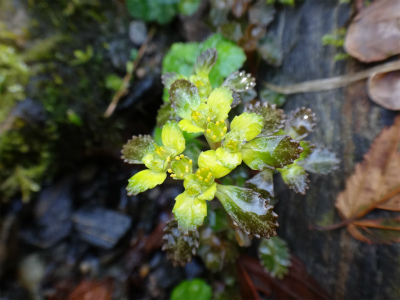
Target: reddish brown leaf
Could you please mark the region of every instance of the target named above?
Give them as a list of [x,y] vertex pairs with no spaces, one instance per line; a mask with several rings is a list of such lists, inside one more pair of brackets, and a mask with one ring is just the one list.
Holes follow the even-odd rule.
[[372,239],[365,236],[359,229],[367,226],[354,221],[362,217],[372,210],[379,207],[383,208],[388,202],[391,208],[394,203],[390,200],[400,194],[400,155],[397,150],[400,140],[400,115],[395,120],[393,126],[384,129],[374,141],[369,151],[364,157],[364,161],[356,165],[355,172],[346,182],[346,189],[338,195],[335,205],[341,216],[347,223],[349,232],[356,238],[364,242],[371,243],[378,241],[380,239]]
[[113,285],[113,281],[110,279],[97,280],[99,281],[92,280],[82,281],[72,292],[69,296],[68,300],[112,300]]
[[375,1],[368,7],[362,10],[354,19],[348,30],[345,41],[345,50],[351,55],[364,62],[370,62],[383,60],[389,57],[400,53],[400,29],[399,25],[400,15],[400,1],[396,0],[386,0],[384,1]]
[[376,74],[370,77],[368,81],[368,92],[371,99],[376,103],[382,106],[387,109],[392,110],[400,110],[400,71],[395,71],[386,73]]
[[[265,271],[264,267],[260,264],[259,260],[248,256],[242,255],[237,261],[239,273],[244,270],[251,280],[255,290],[264,294],[270,299],[307,299],[312,300],[316,299],[321,300],[330,298],[325,291],[321,288],[316,280],[307,273],[305,265],[298,259],[293,256],[291,260],[291,266],[289,270],[289,274],[285,276],[282,280],[277,279],[273,277]],[[244,299],[256,299],[247,294],[243,296]]]
[[386,219],[365,220],[355,221],[353,226],[356,228],[351,230],[357,230],[357,235],[361,235],[363,241],[369,244],[390,244],[396,242],[400,242],[400,217],[393,219]]

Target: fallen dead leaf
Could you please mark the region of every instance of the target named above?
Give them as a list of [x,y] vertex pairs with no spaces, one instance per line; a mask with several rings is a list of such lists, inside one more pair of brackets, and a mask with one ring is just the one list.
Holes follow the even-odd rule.
[[361,61],[366,62],[380,61],[392,56],[400,53],[400,0],[382,0],[380,1],[374,1],[371,5],[364,9],[355,17],[348,30],[345,41],[345,49],[351,56],[355,57]]
[[357,239],[370,244],[377,243],[390,243],[400,241],[400,223],[398,219],[359,220],[359,219],[376,208],[387,209],[384,207],[391,207],[390,211],[400,209],[392,206],[397,204],[397,198],[400,194],[400,155],[397,151],[400,140],[400,116],[398,116],[392,126],[388,128],[384,128],[374,141],[369,151],[364,157],[364,161],[356,165],[355,172],[346,182],[346,189],[338,195],[335,205],[345,222],[350,233]]
[[97,280],[89,280],[81,281],[79,285],[75,288],[69,296],[67,300],[111,300],[112,298],[113,287],[113,283],[112,279],[108,278],[109,279]]
[[393,72],[377,74],[370,77],[368,81],[368,92],[371,99],[376,103],[380,105],[389,110],[400,110],[400,71],[395,71]]

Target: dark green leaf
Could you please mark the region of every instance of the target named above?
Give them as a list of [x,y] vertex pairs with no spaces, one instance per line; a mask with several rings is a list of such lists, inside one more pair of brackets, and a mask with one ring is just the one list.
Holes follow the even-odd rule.
[[209,224],[211,228],[214,232],[225,230],[229,228],[229,222],[228,217],[226,211],[222,208],[218,209],[208,209],[208,216],[207,216]]
[[261,197],[261,195],[250,189],[242,188],[234,186],[226,186],[218,184],[216,196],[221,202],[226,210],[233,220],[235,225],[237,225],[243,229],[247,234],[251,234],[258,238],[262,237],[269,238],[272,236],[276,236],[277,216],[273,211],[273,207],[269,205],[269,200]]
[[270,240],[262,239],[258,251],[260,260],[262,264],[271,275],[276,278],[281,279],[288,273],[288,268],[291,266],[289,250],[285,241],[278,237],[272,237]]
[[300,161],[304,160],[305,159],[314,151],[315,147],[315,145],[312,145],[310,141],[308,141],[302,140],[301,142],[300,140],[300,145],[303,149],[303,151],[300,155],[299,159],[296,161],[300,166]]
[[293,139],[299,140],[303,139],[310,134],[313,130],[316,124],[316,118],[314,113],[308,108],[303,107],[297,109],[290,114],[287,120],[285,127],[285,132],[290,135]]
[[146,21],[155,21],[161,24],[169,23],[178,12],[178,8],[176,4],[179,0],[162,1],[164,0],[127,0],[127,8],[129,13],[135,18],[140,19]]
[[285,96],[282,94],[280,94],[268,89],[264,89],[260,91],[259,95],[260,99],[263,103],[266,102],[270,104],[274,104],[278,107],[282,107],[285,104],[286,100]]
[[183,281],[177,286],[173,290],[171,296],[171,300],[210,300],[212,295],[212,291],[210,286],[202,279],[194,279],[190,281],[187,280]]
[[257,49],[258,52],[264,61],[273,66],[277,67],[281,65],[283,60],[283,53],[282,49],[275,39],[275,38],[269,35],[268,35],[261,40],[260,39]]
[[284,127],[285,120],[285,116],[283,110],[276,108],[276,105],[270,105],[267,103],[262,104],[258,101],[253,105],[248,106],[245,111],[252,113],[255,113],[263,117],[264,126],[261,135],[266,136],[271,135],[277,132]]
[[306,170],[313,173],[322,174],[327,174],[331,172],[336,169],[339,162],[334,153],[326,149],[317,148],[306,158],[303,160],[298,162],[298,165],[302,166]]
[[236,42],[243,36],[243,34],[240,23],[236,22],[230,22],[224,24],[218,28],[220,33],[224,36],[223,37]]
[[172,220],[167,223],[167,225],[164,230],[165,234],[163,237],[164,242],[162,250],[167,252],[167,258],[173,262],[174,266],[178,266],[179,265],[183,266],[192,260],[192,255],[196,255],[196,250],[199,246],[199,234],[197,230],[188,233],[188,235],[184,235],[178,228],[178,223],[176,220]]
[[213,49],[207,49],[206,51],[202,52],[200,56],[198,57],[194,66],[194,71],[197,75],[202,76],[207,76],[211,71],[216,62],[218,57],[217,52],[215,48],[211,48]]
[[133,136],[131,140],[130,140],[123,146],[122,155],[122,159],[126,162],[130,164],[141,164],[144,156],[149,153],[155,150],[154,141],[152,137],[148,135]]
[[243,92],[250,89],[254,88],[255,84],[255,78],[251,76],[251,74],[243,72],[236,71],[229,75],[226,79],[223,84],[223,86],[227,86],[231,88],[233,91],[238,92]]
[[265,169],[253,177],[249,180],[246,181],[246,183],[245,187],[253,190],[259,193],[264,197],[270,198],[274,197],[273,173],[273,171],[271,170]]
[[294,164],[286,166],[282,169],[278,169],[282,176],[283,180],[287,186],[291,189],[292,189],[297,193],[299,193],[303,195],[305,194],[307,189],[308,189],[307,183],[309,182],[307,174],[304,168],[295,164]]
[[158,111],[156,119],[157,125],[158,127],[162,127],[167,121],[172,120],[178,120],[178,116],[177,115],[173,109],[170,102],[167,102],[163,104]]
[[189,81],[181,79],[174,82],[171,87],[170,92],[170,101],[175,112],[181,117],[185,119],[191,119],[191,114],[193,110],[197,109],[201,102],[197,87]]
[[241,152],[243,156],[243,161],[251,168],[255,170],[261,170],[265,168],[272,169],[285,167],[284,166],[292,163],[299,158],[300,154],[303,150],[299,143],[288,136],[269,136],[267,137],[263,137],[257,138],[242,146]]

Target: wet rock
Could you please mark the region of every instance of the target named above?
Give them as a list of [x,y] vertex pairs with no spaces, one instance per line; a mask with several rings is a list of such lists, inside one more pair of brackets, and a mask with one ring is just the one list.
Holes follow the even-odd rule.
[[82,239],[95,246],[106,249],[111,249],[125,234],[131,226],[131,218],[111,210],[98,207],[86,207],[73,214],[72,219],[80,237]]
[[66,177],[58,183],[47,188],[40,193],[38,201],[34,209],[34,215],[35,219],[33,228],[24,230],[21,233],[21,238],[28,243],[43,248],[51,247],[64,238],[69,235],[72,227],[72,223],[70,219],[72,211],[72,203],[71,190],[73,182],[72,177]]

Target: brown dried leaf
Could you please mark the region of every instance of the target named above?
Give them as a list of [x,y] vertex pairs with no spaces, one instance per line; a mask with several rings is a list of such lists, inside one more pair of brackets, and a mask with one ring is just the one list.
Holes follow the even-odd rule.
[[112,300],[113,285],[113,281],[110,279],[104,279],[102,280],[92,280],[82,281],[72,292],[68,297],[68,300]]
[[345,50],[351,55],[364,62],[370,62],[383,60],[389,57],[400,53],[400,29],[399,25],[400,15],[400,1],[396,0],[387,0],[385,1],[375,1],[368,7],[362,10],[354,19],[348,30],[345,42]]
[[359,229],[364,228],[365,224],[357,223],[356,220],[362,217],[375,208],[381,207],[390,200],[400,194],[400,155],[397,150],[400,140],[400,115],[395,120],[393,126],[383,129],[379,135],[374,141],[369,151],[364,157],[364,161],[356,165],[355,172],[346,182],[346,189],[338,195],[335,205],[343,219],[348,221],[348,230],[355,238],[368,243],[378,242],[380,239],[372,239],[365,236]]
[[350,230],[359,237],[359,239],[369,244],[390,244],[396,242],[400,242],[400,217],[398,217],[393,219],[389,218],[371,220],[367,219],[354,222],[351,226],[355,227]]
[[[400,71],[394,71],[386,73],[376,74],[370,77],[368,81],[368,92],[371,99],[376,103],[380,105],[389,110],[400,110]],[[399,20],[400,23],[400,17]]]

